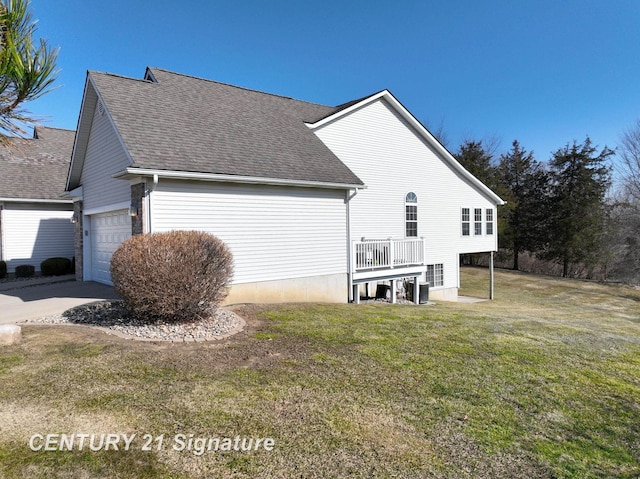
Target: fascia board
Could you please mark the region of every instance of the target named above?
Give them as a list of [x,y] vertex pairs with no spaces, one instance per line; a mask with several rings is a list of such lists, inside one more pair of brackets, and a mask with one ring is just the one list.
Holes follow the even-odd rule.
[[72,200],[64,199],[52,199],[30,198],[0,198],[0,202],[9,203],[42,203],[65,204],[72,204],[73,202]]
[[[91,76],[91,71],[88,71],[76,133],[66,187],[67,190],[71,189],[72,184],[77,185],[80,180],[88,147],[89,139],[96,107],[100,102],[103,106],[107,117],[121,145],[130,164],[134,164],[133,160],[123,140],[119,131],[116,127],[112,117],[104,100]],[[86,122],[89,122],[89,126],[85,129],[80,126]],[[80,142],[80,151],[77,147]]]
[[383,90],[349,107],[312,124],[308,123],[307,126],[313,130],[317,129],[327,124],[335,121],[381,98],[388,102],[391,106],[409,125],[449,163],[451,167],[470,183],[474,187],[479,190],[498,205],[502,205],[506,202],[503,200],[461,165],[453,156],[391,93],[387,90]]
[[[80,128],[83,123],[87,121],[92,122],[93,116],[95,109],[95,102],[88,101],[91,93],[89,89],[90,85],[89,80],[89,72],[87,72],[80,111],[78,118],[76,130],[67,179],[66,186],[66,190],[74,189],[70,186],[80,180],[83,163],[77,164],[80,160],[77,160],[79,154],[84,157],[88,143],[88,134],[83,135],[84,131]],[[92,128],[89,124],[88,131]],[[79,152],[79,148],[84,151]]]
[[145,176],[150,177],[156,176],[159,178],[171,179],[194,180],[251,184],[273,185],[280,186],[291,186],[349,190],[356,189],[365,189],[366,185],[323,182],[319,182],[273,178],[252,177],[248,176],[230,175],[217,174],[183,171],[157,170],[131,167],[124,170],[113,175],[113,178],[120,179],[129,179],[133,177]]

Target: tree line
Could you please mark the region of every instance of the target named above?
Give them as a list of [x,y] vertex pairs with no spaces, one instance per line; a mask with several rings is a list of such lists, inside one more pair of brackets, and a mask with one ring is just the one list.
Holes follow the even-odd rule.
[[[509,151],[495,157],[495,140],[485,141],[465,140],[454,155],[463,166],[508,202],[498,209],[500,257],[508,259],[509,266],[515,270],[521,269],[521,257],[534,258],[550,266],[556,265],[564,277],[584,277],[640,283],[640,119],[637,124],[625,132],[616,150],[605,147],[599,150],[588,137],[582,142],[575,141],[557,149],[547,161],[538,160],[515,139]],[[615,154],[621,167],[619,183],[613,184],[613,164],[611,160]]]

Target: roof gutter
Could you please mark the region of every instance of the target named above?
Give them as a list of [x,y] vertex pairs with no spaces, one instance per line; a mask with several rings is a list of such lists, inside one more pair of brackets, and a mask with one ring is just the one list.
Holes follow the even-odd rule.
[[4,198],[0,197],[0,202],[11,203],[44,203],[67,204],[72,204],[73,202],[72,200],[62,199],[46,199],[24,198]]
[[247,176],[183,171],[161,170],[149,169],[133,167],[129,167],[113,175],[113,178],[120,179],[129,179],[141,176],[146,176],[153,177],[155,182],[157,182],[156,178],[160,178],[184,180],[194,180],[218,182],[226,182],[248,184],[275,185],[276,186],[292,186],[331,189],[364,189],[367,185],[324,182],[319,182],[303,180],[255,177]]

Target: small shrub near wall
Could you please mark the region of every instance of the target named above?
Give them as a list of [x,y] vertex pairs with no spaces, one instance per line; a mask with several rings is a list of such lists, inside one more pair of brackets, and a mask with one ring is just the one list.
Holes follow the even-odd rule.
[[6,277],[7,273],[7,265],[5,261],[0,261],[0,279],[2,279]]
[[208,233],[192,231],[174,231],[165,233],[158,233],[134,236],[125,241],[112,256],[111,265],[111,277],[116,293],[120,295],[128,309],[139,319],[151,322],[186,322],[208,317],[227,295],[230,281],[233,273],[233,260],[231,252],[221,240]]
[[32,265],[20,265],[15,267],[15,277],[18,278],[26,278],[33,277],[35,273],[35,267]]
[[43,276],[56,276],[69,274],[71,271],[71,262],[68,258],[60,257],[53,258],[49,258],[41,262],[40,266],[41,272]]

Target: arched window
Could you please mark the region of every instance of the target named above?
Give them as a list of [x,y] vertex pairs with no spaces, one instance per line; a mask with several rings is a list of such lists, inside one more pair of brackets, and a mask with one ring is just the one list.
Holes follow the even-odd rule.
[[418,200],[416,194],[412,192],[408,192],[405,198],[405,233],[406,237],[418,237],[418,225],[417,206]]

